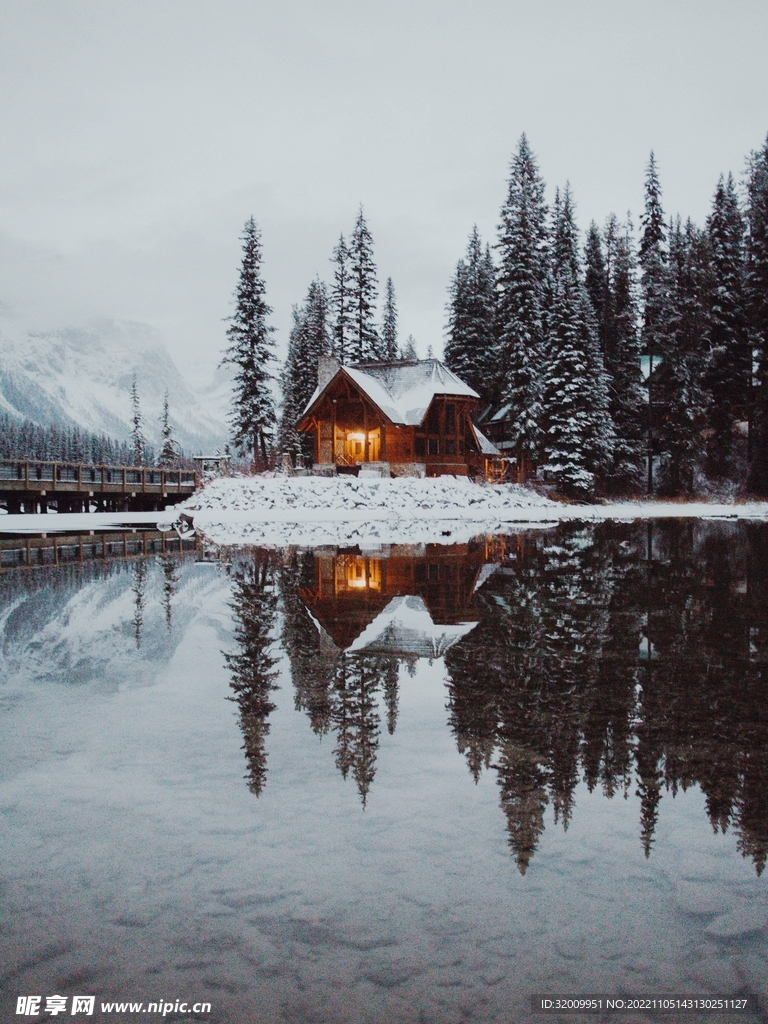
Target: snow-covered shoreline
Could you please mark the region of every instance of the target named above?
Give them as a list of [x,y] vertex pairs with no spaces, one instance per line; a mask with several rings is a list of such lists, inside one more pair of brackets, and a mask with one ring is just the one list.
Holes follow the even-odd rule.
[[266,476],[214,480],[186,502],[162,512],[0,516],[0,533],[27,533],[100,530],[171,524],[182,512],[193,519],[195,528],[215,544],[295,545],[299,546],[460,543],[484,533],[508,533],[535,527],[548,527],[565,520],[589,521],[684,518],[768,520],[768,502],[734,503],[632,501],[590,505],[562,504],[517,485],[484,485],[453,477],[384,479]]
[[533,527],[548,527],[564,520],[593,521],[688,517],[722,519],[768,519],[768,503],[733,504],[656,502],[624,502],[601,505],[570,505],[556,502],[518,485],[482,485],[454,477],[381,479],[365,479],[343,476],[334,478],[310,477],[255,477],[216,480],[178,508],[194,518],[195,527],[216,544],[315,545],[462,543],[480,534],[509,533]]

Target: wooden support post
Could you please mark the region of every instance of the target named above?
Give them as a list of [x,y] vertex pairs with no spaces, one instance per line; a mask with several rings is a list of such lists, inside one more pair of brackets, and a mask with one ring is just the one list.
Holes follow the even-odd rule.
[[366,463],[369,461],[368,427],[368,414],[367,405],[364,401],[363,406],[363,417],[364,439],[363,458],[363,462]]

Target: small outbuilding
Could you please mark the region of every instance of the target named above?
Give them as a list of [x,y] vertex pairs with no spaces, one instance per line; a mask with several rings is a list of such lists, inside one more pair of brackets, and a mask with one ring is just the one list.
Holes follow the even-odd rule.
[[476,392],[437,359],[342,366],[330,356],[320,359],[318,386],[298,422],[297,430],[314,434],[314,459],[316,471],[375,473],[398,476],[469,475],[476,478],[490,475],[490,464],[501,454],[474,425],[472,417],[480,400]]

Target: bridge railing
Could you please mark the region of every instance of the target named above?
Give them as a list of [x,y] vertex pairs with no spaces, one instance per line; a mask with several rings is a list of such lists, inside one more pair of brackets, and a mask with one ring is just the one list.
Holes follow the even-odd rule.
[[42,485],[49,485],[46,489],[55,490],[57,484],[74,485],[79,490],[112,490],[119,489],[124,491],[167,490],[194,490],[197,485],[197,475],[193,470],[156,467],[138,467],[114,466],[52,461],[18,460],[0,460],[0,490],[4,483],[11,484],[15,490],[19,487],[37,489]]

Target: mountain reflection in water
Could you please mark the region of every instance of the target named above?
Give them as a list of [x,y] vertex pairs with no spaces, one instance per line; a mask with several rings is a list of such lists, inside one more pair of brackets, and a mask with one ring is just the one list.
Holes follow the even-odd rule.
[[400,668],[413,673],[418,658],[445,658],[448,724],[476,782],[484,770],[495,773],[511,851],[521,873],[525,873],[544,830],[547,804],[567,830],[579,780],[611,797],[635,789],[640,799],[639,838],[647,857],[651,854],[662,795],[699,784],[714,831],[734,831],[739,851],[762,873],[768,854],[768,724],[766,668],[768,629],[768,530],[759,524],[715,525],[688,520],[633,524],[565,525],[552,532],[531,532],[458,546],[396,547],[377,551],[255,551],[236,554],[232,570],[236,649],[226,655],[243,735],[249,788],[259,796],[267,780],[269,718],[277,674],[274,640],[281,608],[281,642],[289,658],[296,710],[305,711],[314,734],[332,734],[334,763],[345,778],[352,776],[364,806],[375,778],[383,714],[389,734],[396,732]]

